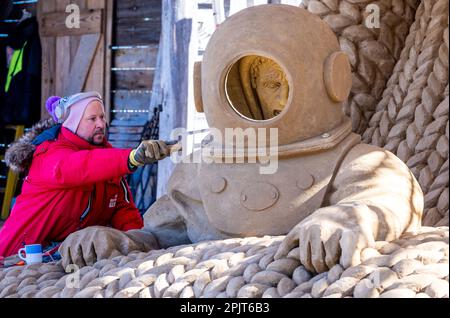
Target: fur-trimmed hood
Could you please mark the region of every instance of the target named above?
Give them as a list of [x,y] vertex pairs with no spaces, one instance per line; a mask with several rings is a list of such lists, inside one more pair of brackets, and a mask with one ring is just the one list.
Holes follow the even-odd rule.
[[21,173],[27,171],[30,167],[33,156],[33,154],[36,149],[36,145],[33,144],[33,140],[43,132],[48,129],[51,128],[57,124],[52,118],[48,118],[40,121],[37,124],[33,125],[29,132],[24,135],[18,140],[11,144],[5,154],[5,161],[8,167],[17,173]]

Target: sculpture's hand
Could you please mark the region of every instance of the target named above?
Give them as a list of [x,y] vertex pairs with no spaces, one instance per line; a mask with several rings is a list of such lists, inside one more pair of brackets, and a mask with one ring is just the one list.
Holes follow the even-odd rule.
[[59,248],[59,251],[62,257],[62,265],[65,269],[68,264],[74,264],[81,267],[87,265],[92,265],[97,261],[102,259],[109,258],[119,255],[125,255],[134,250],[147,251],[158,248],[156,241],[152,234],[141,230],[132,230],[125,232],[112,228],[100,226],[92,226],[78,231],[71,234],[66,238]]
[[322,208],[316,211],[300,223],[295,226],[288,234],[281,244],[275,256],[276,259],[286,256],[292,248],[299,246],[300,252],[300,260],[307,270],[320,273],[328,270],[339,262],[345,268],[356,265],[360,263],[361,251],[365,248],[373,245],[374,241],[373,229],[374,225],[373,213],[366,205],[348,203]]

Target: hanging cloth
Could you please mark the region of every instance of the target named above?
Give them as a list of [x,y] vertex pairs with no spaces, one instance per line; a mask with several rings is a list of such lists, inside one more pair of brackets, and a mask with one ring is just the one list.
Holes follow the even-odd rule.
[[8,92],[12,78],[21,71],[22,71],[23,63],[23,53],[27,42],[26,40],[23,46],[20,50],[16,50],[13,54],[9,67],[8,73],[5,85],[5,92]]

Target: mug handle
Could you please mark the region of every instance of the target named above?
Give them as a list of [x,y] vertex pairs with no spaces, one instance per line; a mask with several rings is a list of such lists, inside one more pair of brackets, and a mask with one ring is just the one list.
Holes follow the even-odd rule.
[[20,248],[18,252],[18,254],[19,258],[23,260],[24,261],[26,261],[26,258],[22,257],[22,252],[24,252],[26,256],[26,252],[25,248]]

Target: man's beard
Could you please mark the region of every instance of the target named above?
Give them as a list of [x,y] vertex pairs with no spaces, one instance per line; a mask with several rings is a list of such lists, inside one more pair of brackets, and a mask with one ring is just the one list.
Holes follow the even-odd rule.
[[[91,144],[94,145],[102,145],[104,141],[105,138],[106,140],[106,129],[99,129],[101,130],[97,130],[93,135],[89,137],[87,141]],[[102,140],[100,141],[95,141],[94,138],[101,133],[103,136]]]

